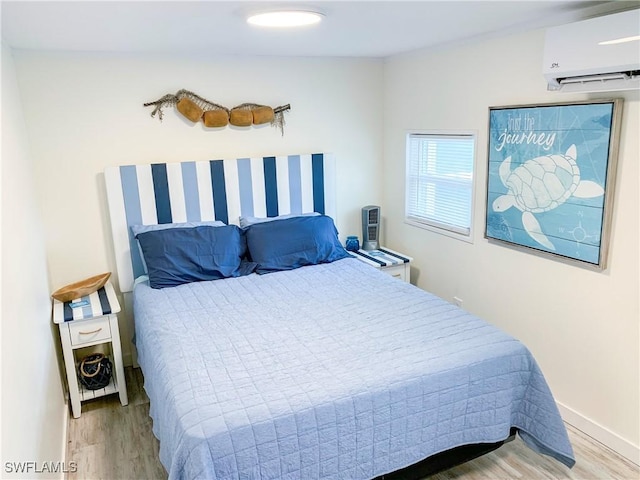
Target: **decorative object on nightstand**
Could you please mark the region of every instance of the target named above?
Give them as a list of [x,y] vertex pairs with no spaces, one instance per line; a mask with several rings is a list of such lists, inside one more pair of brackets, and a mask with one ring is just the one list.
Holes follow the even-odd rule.
[[357,251],[348,252],[354,257],[392,276],[410,284],[410,264],[413,258],[392,250],[385,247],[380,247],[379,249],[373,250],[367,250],[361,249]]
[[108,357],[100,353],[89,355],[83,358],[79,367],[79,379],[83,386],[90,390],[97,390],[107,387],[111,379],[112,371],[112,365]]
[[110,277],[112,272],[109,272],[87,278],[87,279],[67,285],[53,292],[52,297],[61,302],[68,302],[74,299],[83,297],[95,292],[102,287],[103,287]]
[[[53,298],[53,321],[59,328],[73,417],[78,418],[81,413],[81,402],[106,395],[117,393],[123,406],[128,404],[128,400],[121,348],[117,313],[120,312],[120,306],[111,282],[107,282],[92,293],[63,302]],[[80,349],[95,347],[106,350],[106,354],[95,351],[80,358]]]
[[346,242],[345,245],[345,249],[348,251],[357,251],[360,249],[360,245],[359,240],[357,236],[347,236]]

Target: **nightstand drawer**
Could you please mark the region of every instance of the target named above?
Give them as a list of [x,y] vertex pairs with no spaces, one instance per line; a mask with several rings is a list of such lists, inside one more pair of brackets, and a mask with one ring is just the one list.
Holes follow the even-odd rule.
[[98,342],[103,340],[107,340],[111,338],[111,334],[109,318],[110,317],[106,316],[91,320],[79,321],[72,322],[68,325],[71,343],[74,346],[90,343]]
[[403,281],[408,282],[407,276],[408,264],[400,264],[402,265],[397,265],[385,267],[382,268],[383,271],[388,274],[395,278],[397,278]]

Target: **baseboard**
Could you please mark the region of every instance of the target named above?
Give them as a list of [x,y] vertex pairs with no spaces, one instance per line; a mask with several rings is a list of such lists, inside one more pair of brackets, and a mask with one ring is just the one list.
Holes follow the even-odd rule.
[[[63,426],[62,430],[63,434],[62,443],[62,449],[60,457],[64,466],[69,466],[68,461],[71,461],[67,457],[68,434],[69,418],[69,404],[65,401],[63,405]],[[61,469],[60,476],[60,480],[64,480],[66,475],[64,471],[65,469]]]
[[568,407],[558,402],[558,407],[563,420],[567,423],[578,429],[609,448],[637,465],[640,465],[640,447],[623,438],[599,424]]

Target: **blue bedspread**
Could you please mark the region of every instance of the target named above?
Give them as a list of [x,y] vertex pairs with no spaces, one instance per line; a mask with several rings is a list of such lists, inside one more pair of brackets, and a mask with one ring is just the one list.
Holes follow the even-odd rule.
[[391,277],[351,258],[285,272],[188,284],[156,291],[141,282],[133,291],[138,355],[151,405],[154,432],[160,441],[160,459],[172,479],[366,479],[403,468],[431,455],[463,444],[503,441],[513,425],[529,446],[570,466],[574,464],[573,452],[555,403],[539,367],[525,346],[500,330],[433,295]]

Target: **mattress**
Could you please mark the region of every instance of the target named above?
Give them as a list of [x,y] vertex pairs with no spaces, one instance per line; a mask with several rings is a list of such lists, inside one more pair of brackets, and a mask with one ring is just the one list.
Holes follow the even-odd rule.
[[289,271],[188,284],[156,291],[141,281],[134,288],[136,344],[148,394],[154,433],[160,441],[160,459],[172,479],[368,479],[409,466],[429,456],[464,444],[497,442],[507,438],[512,425],[530,447],[571,467],[575,461],[564,425],[547,384],[534,358],[522,343],[488,323],[419,288],[397,280],[353,258],[307,267]]

